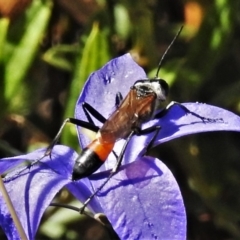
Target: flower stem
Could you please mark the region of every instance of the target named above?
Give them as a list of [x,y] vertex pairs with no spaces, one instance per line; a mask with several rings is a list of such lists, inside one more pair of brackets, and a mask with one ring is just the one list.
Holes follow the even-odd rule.
[[27,237],[20,221],[17,215],[11,200],[8,194],[4,184],[1,175],[0,177],[0,192],[1,192],[6,203],[13,220],[19,234],[20,238],[20,239],[27,240]]

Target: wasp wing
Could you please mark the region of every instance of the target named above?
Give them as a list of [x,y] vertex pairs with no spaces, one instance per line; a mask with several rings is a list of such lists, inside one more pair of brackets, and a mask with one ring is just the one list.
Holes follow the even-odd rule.
[[101,137],[104,142],[114,142],[122,138],[126,138],[131,132],[133,130],[140,127],[142,123],[150,119],[155,108],[156,95],[153,93],[141,97],[137,96],[137,91],[133,87],[129,92],[118,108],[114,111],[104,124],[100,130]]

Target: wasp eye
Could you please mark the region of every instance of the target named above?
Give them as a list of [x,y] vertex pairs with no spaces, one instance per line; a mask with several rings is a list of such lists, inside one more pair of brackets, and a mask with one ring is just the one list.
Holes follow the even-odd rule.
[[164,80],[163,79],[159,79],[159,84],[160,84],[162,89],[165,91],[165,95],[167,96],[168,95],[169,87],[168,83]]
[[141,90],[146,91],[146,92],[150,90],[150,88],[148,86],[144,85],[142,85],[141,88]]

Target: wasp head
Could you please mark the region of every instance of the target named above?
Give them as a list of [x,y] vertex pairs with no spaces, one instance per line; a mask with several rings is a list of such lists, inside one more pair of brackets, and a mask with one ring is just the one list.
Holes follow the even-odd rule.
[[139,80],[135,82],[134,87],[137,91],[138,98],[139,97],[143,97],[153,93],[157,95],[156,96],[157,100],[161,102],[166,100],[167,94],[168,96],[168,91],[169,87],[166,81],[162,79],[156,78],[152,78],[154,79],[147,79]]

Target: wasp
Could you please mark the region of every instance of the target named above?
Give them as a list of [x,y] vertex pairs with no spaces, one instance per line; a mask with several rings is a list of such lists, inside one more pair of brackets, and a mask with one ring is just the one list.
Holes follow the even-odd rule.
[[[73,118],[67,118],[63,123],[58,133],[51,144],[49,146],[44,156],[50,155],[54,145],[56,144],[65,125],[68,122],[96,132],[95,139],[86,147],[82,151],[77,158],[73,167],[72,180],[78,180],[89,176],[99,169],[106,160],[112,151],[118,160],[115,166],[111,171],[108,177],[98,189],[86,200],[81,209],[81,213],[91,200],[105,185],[109,180],[118,170],[121,165],[124,154],[130,140],[133,135],[139,135],[155,133],[146,148],[146,153],[151,148],[162,126],[154,126],[144,129],[141,128],[142,124],[154,118],[159,118],[165,115],[171,106],[178,104],[186,113],[190,113],[198,117],[204,121],[210,119],[202,117],[195,113],[191,112],[185,107],[179,103],[173,102],[160,112],[156,113],[160,106],[167,98],[169,87],[166,81],[158,77],[162,62],[166,54],[182,30],[182,26],[164,53],[159,63],[156,75],[154,78],[142,79],[137,80],[131,88],[125,98],[122,97],[121,93],[117,93],[116,98],[116,110],[112,113],[108,119],[104,118],[99,112],[86,102],[82,103],[83,110],[88,120],[88,122]],[[126,141],[118,157],[114,151],[114,144],[120,139],[125,139]],[[90,114],[103,124],[101,128],[97,127],[92,121]]]

